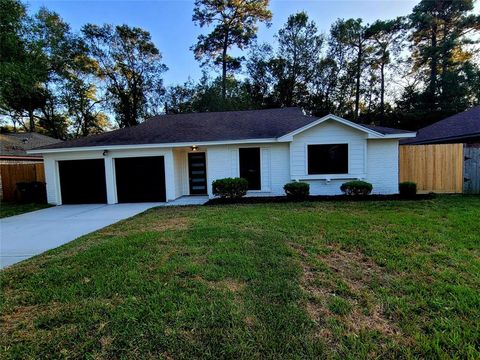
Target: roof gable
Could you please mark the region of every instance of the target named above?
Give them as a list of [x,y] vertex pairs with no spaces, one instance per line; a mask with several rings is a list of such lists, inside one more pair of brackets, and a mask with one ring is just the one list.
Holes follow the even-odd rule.
[[332,114],[329,114],[306,125],[280,137],[278,140],[281,141],[291,141],[295,135],[299,134],[305,131],[328,121],[334,121],[356,130],[361,131],[367,134],[369,138],[386,138],[390,137],[394,138],[405,137],[413,137],[414,133],[407,131],[402,130],[383,127],[377,127],[375,126],[358,124],[342,118]]

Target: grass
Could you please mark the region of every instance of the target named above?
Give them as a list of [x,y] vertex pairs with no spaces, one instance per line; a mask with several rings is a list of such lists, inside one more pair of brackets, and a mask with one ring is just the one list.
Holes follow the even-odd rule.
[[480,216],[480,197],[443,196],[429,201],[405,201],[269,204],[180,208],[158,208],[106,228],[1,272],[1,293],[0,354],[1,358],[197,358],[346,358],[480,358],[480,254],[478,223]]
[[4,202],[0,202],[0,218],[3,218],[21,214],[45,208],[52,206],[47,204],[31,203],[18,203]]

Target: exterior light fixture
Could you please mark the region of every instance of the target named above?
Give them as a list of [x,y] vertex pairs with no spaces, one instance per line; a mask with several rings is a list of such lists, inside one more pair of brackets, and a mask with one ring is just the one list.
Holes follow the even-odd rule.
[[196,145],[192,145],[191,148],[192,151],[194,152],[198,150],[198,146]]
[[108,150],[104,150],[103,152],[103,156],[107,156],[108,152]]

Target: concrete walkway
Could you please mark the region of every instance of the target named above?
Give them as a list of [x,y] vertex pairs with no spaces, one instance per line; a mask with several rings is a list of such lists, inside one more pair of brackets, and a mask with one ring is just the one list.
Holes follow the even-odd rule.
[[201,205],[207,201],[208,197],[195,197],[183,197],[169,203],[145,203],[108,205],[102,204],[74,205],[66,205],[53,207],[11,217],[0,219],[0,269],[71,241],[81,236],[140,213],[150,208],[160,206],[170,206]]

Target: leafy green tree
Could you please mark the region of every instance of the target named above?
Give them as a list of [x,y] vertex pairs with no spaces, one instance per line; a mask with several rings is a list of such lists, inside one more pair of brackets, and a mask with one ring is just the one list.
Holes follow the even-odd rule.
[[456,85],[458,79],[456,74],[460,75],[459,71],[464,63],[468,61],[472,55],[464,45],[471,44],[475,41],[473,36],[465,36],[480,31],[480,15],[471,14],[474,4],[474,0],[423,0],[415,6],[409,18],[412,29],[411,39],[412,43],[412,53],[416,70],[425,72],[425,82],[426,88],[424,100],[429,110],[445,109],[453,106],[453,111],[459,111],[455,108],[458,101],[458,89]]
[[368,42],[368,37],[367,26],[363,26],[362,19],[350,19],[346,20],[340,19],[332,26],[331,33],[331,37],[347,50],[354,59],[354,63],[352,67],[355,80],[355,90],[354,94],[355,98],[354,111],[354,118],[358,120],[360,109],[361,85],[362,73],[365,68],[367,62],[366,60],[370,52],[372,51]]
[[268,7],[269,0],[196,0],[192,20],[202,28],[206,26],[214,26],[212,31],[207,35],[200,35],[196,44],[191,48],[194,52],[196,60],[204,60],[203,64],[211,63],[222,66],[222,98],[225,100],[227,96],[227,72],[239,70],[242,58],[238,57],[234,57],[229,54],[229,50],[235,45],[242,50],[245,48],[255,39],[258,28],[258,22],[264,22],[268,23],[271,20],[272,14]]
[[332,113],[338,113],[337,104],[337,95],[336,90],[338,82],[338,78],[339,70],[336,61],[328,55],[320,61],[316,66],[315,73],[310,92],[308,107],[312,110],[315,115],[322,116]]
[[236,79],[232,76],[227,77],[226,98],[224,99],[222,93],[222,77],[211,79],[205,71],[202,77],[195,85],[191,80],[181,85],[169,87],[164,98],[165,102],[165,112],[169,114],[173,114],[195,112],[207,112],[218,111],[243,110],[255,108],[255,104],[252,101],[245,82]]
[[190,80],[181,85],[170,86],[167,88],[164,100],[165,113],[170,114],[189,113],[194,111],[194,98],[196,94],[196,90],[194,82]]
[[117,26],[107,25],[99,26],[92,24],[87,24],[81,29],[91,55],[98,65],[98,75],[101,81],[106,84],[107,101],[116,116],[116,120],[121,128],[135,125],[151,114],[149,107],[164,94],[162,75],[168,68],[161,62],[162,56],[151,39],[150,34],[142,29],[125,25]]
[[25,6],[21,2],[14,0],[0,0],[0,108],[4,114],[15,113],[19,121],[26,114],[29,124],[26,128],[30,131],[35,131],[35,111],[43,106],[46,100],[46,92],[43,85],[47,79],[48,71],[46,59],[39,46],[28,39],[28,34],[30,30],[30,20],[26,14]]
[[248,58],[246,62],[246,73],[247,77],[245,81],[246,90],[250,96],[253,104],[258,108],[272,106],[271,92],[272,84],[274,80],[272,76],[271,67],[271,63],[273,55],[272,46],[266,43],[260,44],[255,43],[250,49]]
[[108,126],[108,119],[105,113],[102,112],[102,104],[106,101],[100,97],[95,84],[89,80],[87,76],[81,74],[71,78],[68,83],[68,86],[63,89],[62,94],[62,100],[66,107],[71,129],[72,130],[70,136],[75,137],[82,137],[103,132]]
[[63,100],[62,94],[69,85],[78,72],[87,71],[86,65],[90,60],[83,40],[76,34],[71,31],[70,25],[63,20],[57,13],[41,8],[35,15],[32,24],[29,39],[42,51],[47,68],[47,77],[44,81],[43,86],[45,93],[45,102],[38,112],[38,125],[47,135],[62,139],[67,138],[70,124],[67,105]]
[[392,57],[398,57],[404,48],[404,38],[406,33],[405,28],[405,21],[402,17],[391,20],[378,20],[368,27],[366,31],[366,35],[371,41],[373,43],[374,51],[372,66],[379,68],[380,76],[380,113],[382,117],[385,113],[385,83],[386,69],[392,62]]
[[40,131],[52,136],[63,139],[67,137],[70,125],[70,120],[68,116],[68,107],[64,100],[62,95],[69,86],[78,72],[87,71],[85,65],[89,60],[82,39],[71,31],[70,26],[55,13],[42,8],[32,17],[26,15],[25,8],[21,3],[10,0],[2,0],[2,7],[10,10],[2,13],[2,16],[8,16],[2,24],[0,35],[5,41],[2,40],[2,60],[1,64],[2,80],[0,91],[1,95],[1,105],[5,113],[15,116],[15,121],[22,123],[22,118],[27,116],[29,125],[25,127],[32,131]]
[[304,12],[300,12],[289,16],[286,24],[279,31],[277,36],[279,44],[277,57],[272,64],[274,73],[276,77],[277,82],[275,86],[278,94],[279,104],[283,106],[289,106],[305,104],[308,96],[309,86],[315,75],[315,69],[321,58],[324,39],[322,35],[318,33],[317,27],[313,21],[309,21],[308,15]]
[[253,105],[244,83],[236,79],[232,76],[228,76],[226,84],[226,98],[223,97],[223,78],[219,77],[212,80],[206,80],[204,79],[199,82],[193,104],[194,111],[204,112],[209,111],[223,111],[244,110],[251,109]]

